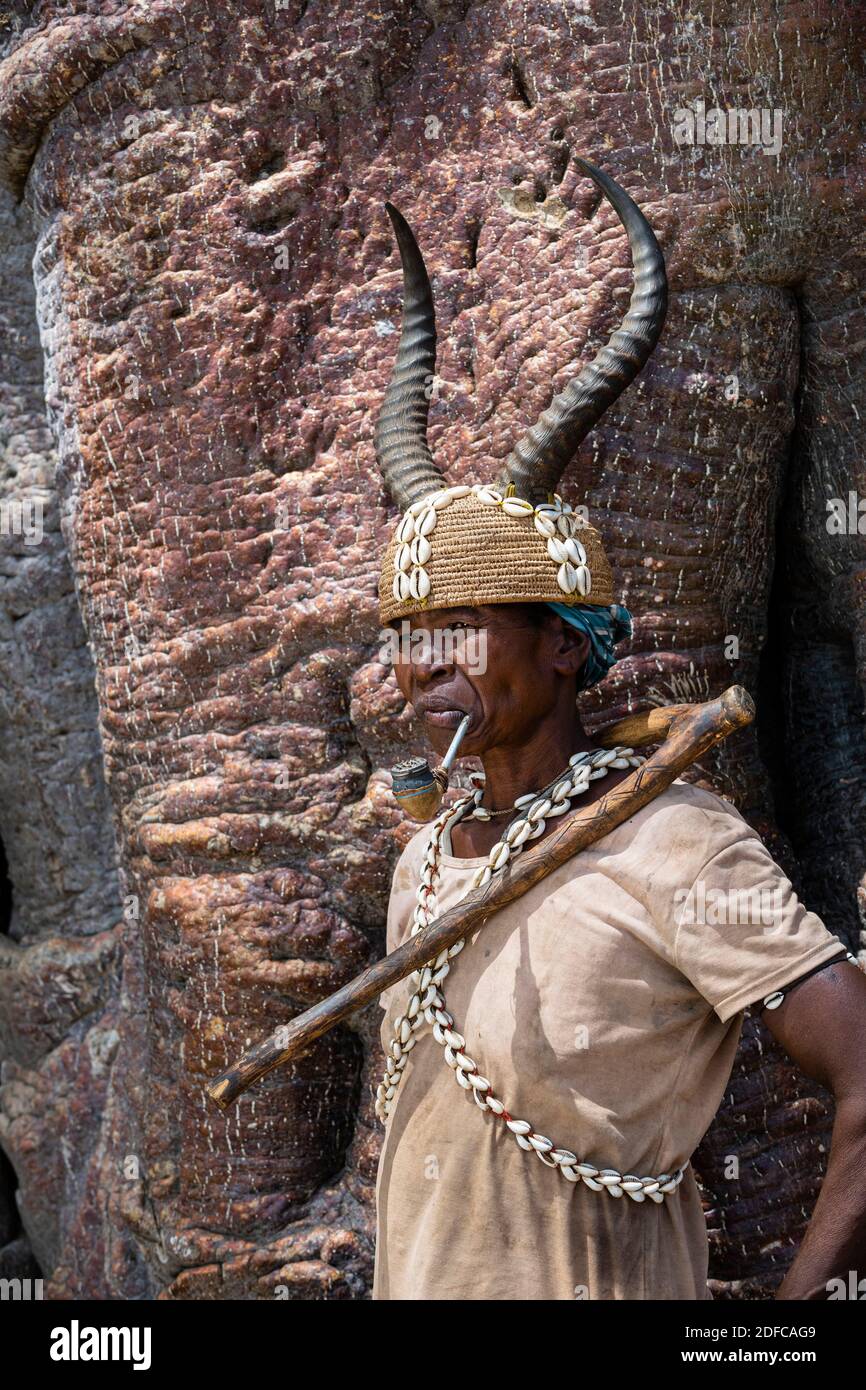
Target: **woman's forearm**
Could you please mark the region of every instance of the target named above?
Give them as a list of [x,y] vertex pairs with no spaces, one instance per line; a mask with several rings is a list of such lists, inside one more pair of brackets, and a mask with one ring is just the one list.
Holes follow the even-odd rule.
[[866,1100],[859,1096],[838,1101],[827,1170],[808,1230],[792,1265],[776,1294],[777,1299],[827,1299],[833,1297],[849,1298],[863,1280],[860,1296],[866,1296]]

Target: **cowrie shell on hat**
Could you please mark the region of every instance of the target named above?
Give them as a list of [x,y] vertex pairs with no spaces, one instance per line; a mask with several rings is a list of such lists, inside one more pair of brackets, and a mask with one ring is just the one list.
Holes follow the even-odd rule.
[[410,579],[410,593],[412,598],[421,600],[429,595],[431,586],[430,578],[425,569],[421,568],[413,569]]
[[547,538],[555,536],[556,532],[556,525],[554,520],[549,514],[543,513],[537,509],[534,518],[534,522],[536,529],[543,537]]
[[[421,535],[414,538],[409,548],[410,558],[411,563],[423,566],[429,559],[432,552],[432,548],[430,542],[425,535]],[[400,565],[399,568],[409,568],[405,565]]]
[[547,540],[547,550],[550,557],[554,562],[561,565],[570,559],[564,542],[553,536]]
[[577,570],[567,561],[559,567],[557,574],[557,582],[559,586],[565,593],[570,594],[574,592],[578,585]]
[[516,517],[530,515],[534,512],[533,504],[525,500],[514,497],[505,497],[502,502],[502,509],[506,514]]
[[449,490],[444,490],[434,494],[426,499],[426,503],[438,511],[443,509],[448,506],[453,502],[454,498]]
[[571,537],[562,542],[562,547],[565,553],[563,558],[568,560],[575,565],[581,565],[585,563],[586,559],[586,554],[582,546]]

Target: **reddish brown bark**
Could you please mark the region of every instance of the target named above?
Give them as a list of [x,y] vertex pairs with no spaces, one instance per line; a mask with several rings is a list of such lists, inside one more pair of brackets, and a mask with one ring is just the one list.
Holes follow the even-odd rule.
[[[8,189],[33,223],[37,307],[58,463],[56,497],[95,672],[95,699],[82,692],[79,717],[99,727],[123,874],[119,882],[104,851],[63,841],[55,851],[107,894],[83,919],[41,905],[17,842],[14,774],[2,785],[0,827],[22,916],[9,993],[34,980],[8,1050],[4,1138],[54,1295],[160,1293],[170,1297],[359,1297],[369,1285],[376,1143],[367,1079],[379,1066],[372,1016],[328,1038],[294,1073],[278,1073],[227,1118],[206,1106],[201,1080],[279,1021],[335,988],[380,950],[390,868],[402,831],[377,770],[401,753],[412,731],[377,655],[376,558],[393,519],[375,473],[371,428],[395,349],[400,280],[381,202],[390,196],[415,227],[433,277],[441,346],[430,444],[452,480],[493,475],[519,432],[622,313],[631,280],[616,219],[568,163],[572,149],[602,165],[642,203],[666,250],[672,294],[668,325],[650,367],[588,440],[566,482],[590,503],[637,624],[628,658],[586,703],[589,718],[614,718],[636,704],[709,697],[737,679],[761,700],[761,736],[743,736],[704,771],[758,825],[815,908],[854,945],[862,867],[861,538],[828,535],[825,501],[861,484],[863,398],[861,89],[855,7],[828,3],[524,3],[245,4],[222,10],[195,0],[48,4],[13,25],[1,71],[0,130]],[[814,1196],[828,1106],[750,1031],[720,1121],[694,1161],[707,1187],[719,1292],[766,1292],[779,1279]],[[784,134],[778,161],[751,146],[677,147],[672,113],[698,96],[713,106],[781,108]],[[26,741],[28,710],[15,709],[8,574],[3,573],[3,721]],[[60,1158],[41,1159],[65,1116],[77,1136],[74,1194]],[[83,1263],[40,1212],[53,1208],[89,1238]],[[82,1063],[96,1028],[117,1034],[100,1079]],[[75,814],[111,842],[109,817],[76,789]],[[124,984],[101,987],[107,954],[123,960]],[[45,627],[37,593],[24,604],[37,636]],[[50,1005],[56,969],[70,1016]],[[724,1177],[727,1153],[740,1155],[740,1179]]]

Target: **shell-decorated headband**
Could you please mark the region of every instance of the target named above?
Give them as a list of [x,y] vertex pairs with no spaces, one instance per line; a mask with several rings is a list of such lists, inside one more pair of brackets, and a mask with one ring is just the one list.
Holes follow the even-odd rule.
[[497,483],[449,486],[433,459],[426,438],[430,383],[435,372],[436,338],[432,292],[424,261],[411,229],[393,204],[385,204],[395,232],[403,270],[403,321],[393,375],[382,402],[375,433],[376,457],[388,490],[403,514],[386,550],[378,589],[382,623],[427,609],[515,602],[555,602],[608,605],[614,601],[611,572],[599,533],[556,492],[560,477],[587,433],[642,369],[659,339],[667,307],[667,283],[663,256],[650,226],[632,199],[608,175],[582,159],[575,160],[615,209],[626,230],[632,255],[634,283],[628,311],[609,341],[552,402],[510,452]]

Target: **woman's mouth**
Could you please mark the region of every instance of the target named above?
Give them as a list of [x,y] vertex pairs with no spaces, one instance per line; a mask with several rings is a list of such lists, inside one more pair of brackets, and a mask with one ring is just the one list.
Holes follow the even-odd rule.
[[424,710],[422,716],[425,722],[435,727],[455,730],[466,716],[466,711],[455,708],[431,709]]

